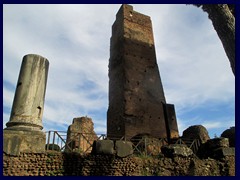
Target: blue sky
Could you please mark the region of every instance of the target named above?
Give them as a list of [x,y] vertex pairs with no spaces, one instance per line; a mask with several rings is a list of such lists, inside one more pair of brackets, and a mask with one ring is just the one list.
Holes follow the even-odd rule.
[[[106,114],[108,106],[108,65],[110,45],[111,29],[116,14],[121,4],[75,5],[19,5],[3,4],[3,128],[9,120],[15,89],[22,59],[25,54],[38,54],[47,58],[50,62],[43,118],[44,131],[53,130],[59,130],[66,131],[74,117],[87,116],[93,118],[94,128],[97,133],[106,133]],[[206,127],[211,137],[220,136],[222,132],[235,124],[235,78],[231,70],[230,65],[220,41],[206,13],[199,9],[190,5],[163,5],[133,4],[134,10],[150,16],[152,20],[157,59],[161,77],[167,102],[175,105],[180,135],[184,129],[192,125],[202,124]]]

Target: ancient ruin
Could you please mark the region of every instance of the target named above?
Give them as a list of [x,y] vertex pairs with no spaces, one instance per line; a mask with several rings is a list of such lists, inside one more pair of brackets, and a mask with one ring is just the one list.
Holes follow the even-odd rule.
[[43,152],[45,149],[45,143],[46,139],[45,134],[42,130],[43,129],[42,120],[44,104],[47,79],[49,63],[47,59],[38,55],[30,54],[23,57],[23,59],[15,93],[10,119],[6,124],[7,128],[5,128],[3,133],[4,137],[4,152],[12,154],[18,154],[21,152]]
[[201,143],[203,143],[207,142],[210,138],[208,134],[208,132],[206,128],[204,126],[200,125],[194,125],[187,128],[187,129],[183,131],[183,133],[182,138],[187,139],[199,139]]
[[231,147],[235,147],[235,127],[230,127],[230,128],[224,131],[221,135],[221,137],[224,137],[229,139],[229,146]]
[[128,139],[141,135],[148,135],[157,138],[175,138],[179,136],[174,105],[166,103],[162,84],[156,59],[156,55],[151,21],[150,17],[139,13],[133,10],[133,7],[129,5],[122,5],[117,14],[116,19],[112,27],[112,33],[110,49],[109,72],[109,106],[107,114],[107,137],[114,139],[124,137]]
[[79,118],[74,118],[72,123],[68,128],[67,135],[67,139],[66,143],[67,145],[65,151],[76,152],[86,152],[90,153],[92,149],[92,145],[95,139],[96,141],[98,138],[95,132],[94,131],[94,125],[92,119],[88,117],[77,117]]
[[43,131],[42,118],[49,63],[47,59],[38,55],[31,54],[24,56],[17,85],[10,119],[4,130],[3,155],[3,176],[10,176],[139,176],[235,176],[235,126],[223,132],[220,138],[210,139],[207,129],[201,125],[190,126],[183,132],[183,136],[179,137],[174,104],[167,104],[165,98],[157,63],[151,22],[150,17],[134,11],[131,5],[122,5],[116,16],[116,20],[112,27],[111,47],[109,65],[109,106],[107,116],[107,136],[102,134],[97,136],[94,130],[93,120],[87,116],[74,118],[72,123],[68,128],[67,134],[61,135],[60,131],[48,131],[47,141]]

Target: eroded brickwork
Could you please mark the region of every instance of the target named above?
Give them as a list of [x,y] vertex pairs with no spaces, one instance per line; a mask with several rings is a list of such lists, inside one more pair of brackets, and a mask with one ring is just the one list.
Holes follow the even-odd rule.
[[92,119],[88,117],[76,117],[78,118],[74,118],[72,124],[68,127],[67,136],[67,140],[66,144],[68,145],[66,149],[66,151],[72,152],[81,152],[90,153],[92,149],[91,145],[92,145],[95,139],[96,141],[98,137],[97,136],[94,130],[94,125]]
[[161,157],[140,157],[132,156],[121,158],[111,155],[90,155],[85,156],[75,153],[66,153],[50,152],[46,153],[23,153],[18,156],[14,156],[3,154],[3,175],[6,176],[147,176],[200,176],[235,176],[235,156],[230,156],[218,161],[210,158],[201,160],[193,157],[185,157],[177,156],[173,158]]
[[[109,105],[107,117],[107,136],[111,138],[124,136],[128,139],[140,134],[146,135],[150,135],[157,138],[163,138],[167,137],[167,127],[173,126],[174,132],[178,137],[178,130],[176,122],[176,115],[172,120],[176,123],[166,123],[168,113],[164,113],[164,106],[166,103],[162,84],[157,63],[153,36],[151,20],[149,16],[144,15],[134,11],[132,6],[126,5],[122,5],[116,16],[116,20],[112,27],[111,47],[110,51],[109,70]],[[168,133],[172,133],[171,129]]]

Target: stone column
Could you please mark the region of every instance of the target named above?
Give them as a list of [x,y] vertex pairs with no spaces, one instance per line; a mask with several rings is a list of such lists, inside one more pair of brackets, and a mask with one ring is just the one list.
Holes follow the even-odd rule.
[[44,103],[46,87],[49,64],[48,59],[38,55],[30,54],[23,57],[23,59],[20,71],[14,98],[10,119],[8,123],[6,123],[7,128],[4,131],[4,151],[13,154],[18,154],[21,152],[35,152],[44,151],[45,147],[45,134],[41,130],[43,129],[42,120]]

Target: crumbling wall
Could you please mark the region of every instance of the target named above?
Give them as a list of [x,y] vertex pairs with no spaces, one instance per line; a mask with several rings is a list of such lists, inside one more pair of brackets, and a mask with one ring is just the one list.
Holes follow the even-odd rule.
[[160,156],[156,157],[146,156],[130,156],[122,158],[112,155],[95,155],[89,154],[85,156],[75,153],[62,153],[52,151],[54,152],[40,153],[23,153],[18,156],[14,156],[3,154],[3,175],[6,176],[147,176],[185,176],[189,175],[204,176],[235,176],[235,156],[229,156],[219,160],[211,159],[199,159],[193,156],[184,157],[180,156],[177,156],[170,158]]
[[90,153],[92,149],[91,145],[92,145],[94,140],[98,140],[96,139],[98,138],[94,130],[94,125],[92,119],[88,117],[78,117],[73,119],[73,123],[68,127],[67,136],[67,140],[66,145],[67,143],[66,151],[70,152],[74,151],[73,152],[77,151],[80,152]]
[[44,153],[40,154],[28,153],[21,154],[18,156],[3,155],[3,175],[6,176],[110,176],[108,175],[116,176],[128,175],[127,176],[133,175],[137,175],[141,174],[141,164],[136,159],[132,157],[120,158],[113,155],[91,155],[83,156],[77,153],[67,153],[51,152],[49,153]]
[[[235,159],[232,155],[232,157],[228,157],[228,159],[223,159],[220,161],[218,161],[214,159],[200,159],[192,157],[187,157],[175,156],[177,157],[169,158],[155,158],[149,157],[142,160],[142,175],[151,176],[234,176],[235,174]],[[231,163],[233,164],[228,164]]]

